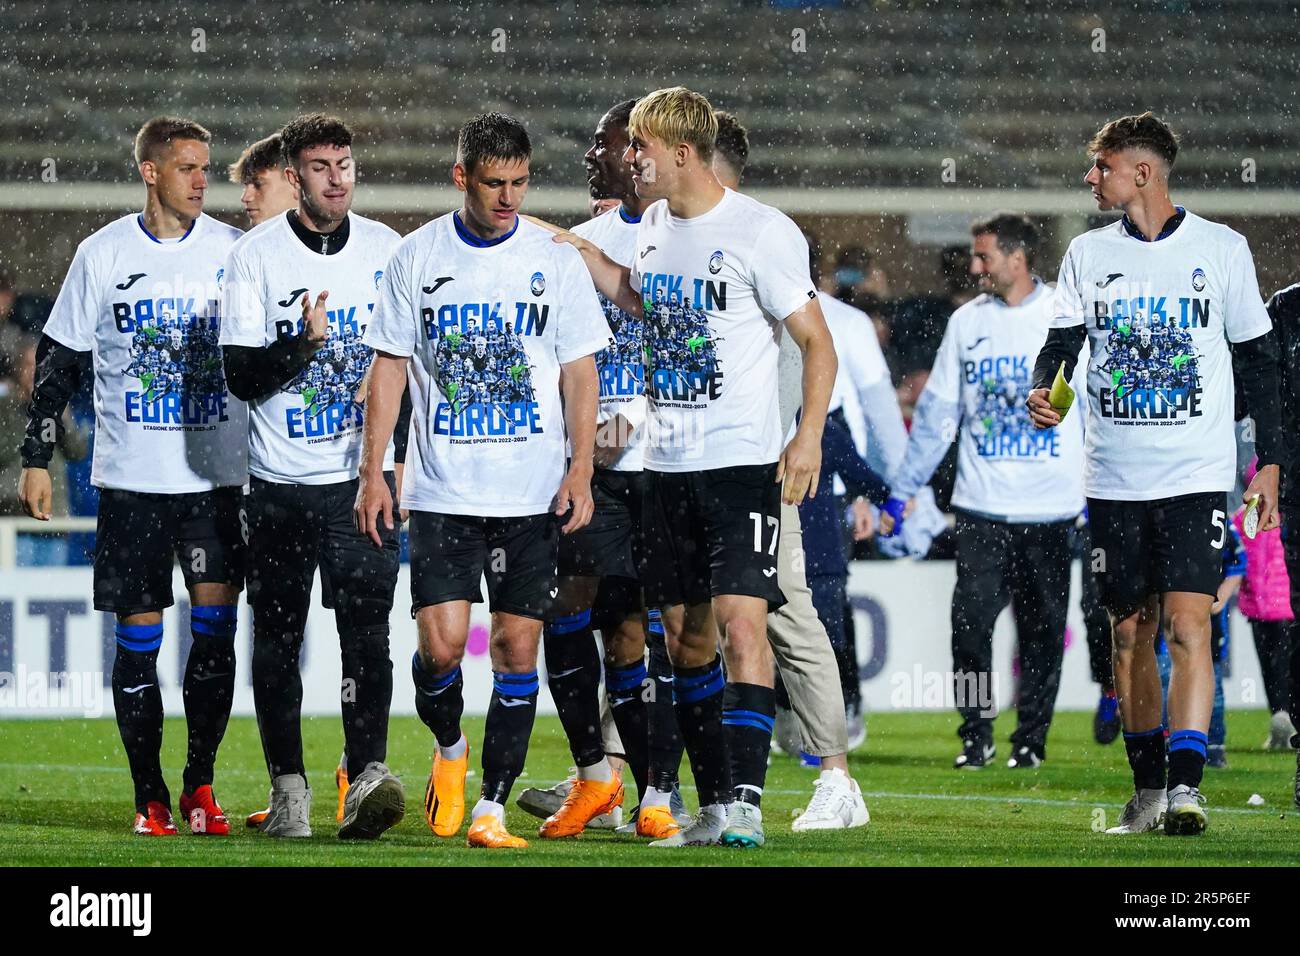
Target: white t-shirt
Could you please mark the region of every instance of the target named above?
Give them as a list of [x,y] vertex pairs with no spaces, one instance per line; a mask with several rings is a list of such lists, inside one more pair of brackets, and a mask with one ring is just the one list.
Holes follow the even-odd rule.
[[1032,293],[1014,308],[991,294],[982,294],[956,310],[950,318],[926,386],[940,402],[957,405],[960,418],[957,474],[951,501],[954,507],[989,515],[1006,516],[1015,521],[1038,521],[1077,515],[1084,506],[1082,475],[1083,423],[1077,407],[1059,427],[1040,430],[1031,423],[1026,403],[1036,359],[1045,341],[1053,312],[1053,292],[1040,282]]
[[778,404],[778,359],[783,320],[817,295],[809,275],[808,245],[796,225],[780,211],[728,189],[718,204],[702,215],[685,220],[670,214],[666,201],[657,201],[643,214],[637,237],[637,257],[632,266],[631,284],[640,293],[646,311],[648,412],[644,452],[645,468],[665,472],[684,472],[776,463],[783,447]]
[[363,339],[367,345],[388,354],[411,357],[408,376],[413,411],[400,506],[411,510],[479,516],[520,516],[546,513],[564,476],[566,436],[559,384],[560,366],[597,353],[613,340],[593,284],[579,253],[570,244],[554,242],[550,232],[520,217],[509,237],[490,246],[472,245],[458,233],[450,213],[424,225],[398,243],[382,282],[380,303]]
[[[600,384],[598,423],[602,423],[620,413],[635,429],[619,457],[608,468],[619,471],[641,471],[643,467],[642,440],[646,408],[644,389],[644,320],[628,314],[598,293],[609,326],[615,337],[615,344],[597,354],[596,359]],[[573,228],[573,232],[589,240],[619,265],[630,266],[636,254],[636,239],[639,220],[630,221],[624,218],[621,205]]]
[[218,340],[221,292],[226,254],[242,232],[203,214],[180,240],[158,240],[145,230],[142,215],[131,213],[96,231],[80,244],[43,332],[70,349],[93,352],[96,431],[91,481],[97,487],[161,494],[182,494],[244,484],[247,477],[247,410],[243,402],[228,394]]
[[[232,248],[227,263],[220,344],[262,348],[301,331],[303,296],[314,302],[321,291],[327,291],[328,338],[300,373],[273,393],[249,403],[249,472],[266,481],[314,485],[349,481],[358,475],[364,406],[357,401],[374,353],[361,341],[376,302],[383,272],[400,236],[387,225],[349,213],[349,237],[341,250],[330,256],[307,248],[282,214],[250,231]],[[383,467],[392,469],[391,444]]]
[[1231,489],[1234,483],[1234,389],[1229,342],[1245,342],[1267,333],[1272,325],[1259,292],[1254,266],[1245,238],[1228,227],[1191,214],[1167,237],[1150,243],[1128,235],[1121,220],[1073,239],[1061,264],[1052,327],[1086,326],[1091,348],[1087,386],[1088,410],[1085,483],[1088,496],[1104,499],[1140,501]]
[[890,373],[873,323],[866,313],[827,293],[819,292],[817,297],[837,352],[838,366],[828,410],[843,408],[859,454],[865,454],[868,442],[864,413],[859,396],[872,387],[890,379]]

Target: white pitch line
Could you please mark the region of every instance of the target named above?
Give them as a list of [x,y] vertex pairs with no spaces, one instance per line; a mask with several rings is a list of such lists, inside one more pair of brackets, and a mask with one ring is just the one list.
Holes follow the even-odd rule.
[[[1078,809],[1090,809],[1094,807],[1123,806],[1118,803],[1113,804],[1106,800],[1065,800],[1048,798],[970,794],[910,793],[885,791],[863,791],[863,796],[869,798],[927,801],[1020,804]],[[128,767],[89,766],[37,763],[0,763],[0,771],[19,771],[128,774]],[[1291,806],[1251,808],[1227,807],[1210,803],[1209,807],[1213,812],[1244,815],[1257,815],[1291,811]],[[220,771],[222,777],[263,778],[262,772],[234,769]],[[785,796],[810,796],[811,792],[807,790],[765,788],[764,793]],[[684,783],[681,790],[694,793],[695,787]],[[172,768],[176,773],[181,768]]]

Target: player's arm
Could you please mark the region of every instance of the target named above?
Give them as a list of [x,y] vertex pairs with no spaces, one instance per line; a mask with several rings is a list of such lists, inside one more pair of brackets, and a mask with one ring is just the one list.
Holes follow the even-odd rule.
[[1234,375],[1241,384],[1246,404],[1255,426],[1255,450],[1258,461],[1257,471],[1244,495],[1246,502],[1259,495],[1259,529],[1266,530],[1277,527],[1280,475],[1285,445],[1282,428],[1278,370],[1279,358],[1275,333],[1271,330],[1263,335],[1244,342],[1231,343],[1231,350]]
[[383,474],[383,465],[387,448],[398,422],[406,388],[409,357],[390,354],[376,350],[371,364],[365,402],[365,413],[359,471],[359,485],[354,510],[354,520],[357,528],[379,548],[384,547],[379,528],[380,517],[388,530],[394,529],[393,510],[394,503]]
[[1031,389],[1026,400],[1031,420],[1038,429],[1053,427],[1061,422],[1061,416],[1049,403],[1050,387],[1062,362],[1065,363],[1064,378],[1068,381],[1072,380],[1080,351],[1086,341],[1086,327],[1082,324],[1068,327],[1051,328],[1034,364]]
[[555,514],[560,516],[572,508],[572,514],[561,530],[566,534],[585,526],[591,519],[594,509],[590,485],[593,472],[593,461],[598,403],[598,379],[594,355],[587,355],[561,365],[561,387],[566,427],[571,447],[571,458],[569,467],[555,497]]
[[325,341],[328,335],[327,311],[325,307],[329,292],[323,291],[317,297],[313,306],[308,292],[303,295],[302,307],[303,317],[302,331],[296,336],[287,336],[263,347],[229,344],[222,346],[227,387],[231,394],[244,401],[251,401],[273,393],[298,375]]
[[1258,530],[1265,531],[1278,527],[1280,522],[1278,510],[1281,466],[1285,455],[1281,405],[1279,397],[1279,349],[1271,315],[1263,302],[1248,245],[1243,238],[1230,252],[1227,287],[1224,293],[1224,330],[1230,345],[1234,374],[1242,387],[1242,393],[1255,425],[1255,450],[1258,461],[1257,472],[1244,493],[1243,502],[1258,497]]
[[823,466],[826,472],[838,474],[850,495],[855,498],[865,498],[878,505],[883,505],[890,496],[890,489],[886,480],[858,455],[852,436],[837,413],[827,417],[823,434]]
[[17,492],[27,515],[40,520],[49,520],[52,501],[52,488],[48,468],[55,446],[63,441],[64,416],[68,403],[79,387],[82,371],[90,362],[90,353],[75,350],[44,334],[37,346],[35,381],[32,398],[28,408],[28,422],[21,450],[22,466]]
[[[862,343],[861,347],[850,347],[849,354],[840,356],[853,383],[869,437],[865,459],[877,473],[887,476],[895,476],[906,455],[908,437],[897,395],[877,342],[866,340],[867,335],[874,338],[874,326],[861,331]],[[872,353],[872,364],[866,361],[867,355]]]
[[1065,362],[1064,377],[1067,382],[1072,381],[1080,352],[1087,339],[1085,320],[1086,310],[1084,299],[1080,292],[1075,246],[1072,242],[1061,262],[1053,304],[1053,315],[1046,340],[1036,359],[1031,379],[1031,387],[1026,403],[1030,418],[1037,429],[1052,427],[1060,423],[1061,417],[1051,406],[1049,400],[1050,389],[1061,363]]
[[893,495],[884,509],[897,523],[904,512],[907,504],[927,484],[959,432],[962,416],[960,401],[961,365],[959,329],[963,312],[957,312],[949,321],[934,360],[926,386],[916,404],[902,462],[893,476]]
[[[413,408],[408,385],[402,394],[401,402],[392,440],[394,448],[394,463],[395,485],[400,500],[409,436],[410,422]],[[407,512],[399,510],[400,520],[404,523],[407,519]]]
[[537,224],[555,233],[553,241],[570,243],[579,251],[597,290],[611,302],[626,312],[637,317],[643,317],[644,312],[640,296],[631,284],[631,269],[612,260],[595,244],[576,234],[544,221],[528,217]]
[[784,325],[803,356],[802,383],[802,409],[798,429],[778,461],[777,480],[783,483],[782,498],[786,504],[799,504],[807,497],[816,497],[822,462],[822,440],[829,404],[838,366],[836,352],[818,300],[814,296],[785,318]]

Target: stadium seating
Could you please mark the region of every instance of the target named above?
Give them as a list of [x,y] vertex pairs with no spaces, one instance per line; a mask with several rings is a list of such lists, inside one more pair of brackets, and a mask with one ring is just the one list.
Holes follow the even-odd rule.
[[[371,182],[424,182],[449,159],[454,131],[467,115],[490,107],[516,112],[527,118],[536,142],[538,175],[559,185],[582,184],[573,151],[584,144],[596,112],[621,97],[673,82],[689,85],[739,113],[764,148],[750,172],[750,184],[800,186],[937,185],[943,159],[956,158],[964,185],[1073,186],[1079,174],[1080,148],[1100,118],[1153,106],[1185,134],[1181,174],[1187,186],[1239,186],[1242,159],[1254,158],[1262,182],[1275,188],[1300,185],[1300,133],[1290,113],[1300,45],[1293,4],[1279,0],[1166,0],[1149,4],[1061,1],[1036,14],[1013,2],[945,3],[942,19],[922,2],[845,3],[841,9],[787,10],[756,2],[561,3],[519,0],[509,5],[412,4],[390,0],[342,4],[213,2],[171,5],[24,0],[0,5],[6,96],[0,104],[0,168],[8,180],[39,178],[44,157],[58,156],[60,179],[130,180],[133,171],[121,147],[145,115],[167,110],[195,116],[216,134],[218,164],[303,109],[325,107],[346,115],[364,139],[362,166]],[[706,62],[682,40],[690,37],[726,38]],[[795,29],[806,30],[806,52],[796,52]],[[1105,52],[1095,52],[1097,28],[1105,31]],[[589,41],[595,23],[604,38]]]

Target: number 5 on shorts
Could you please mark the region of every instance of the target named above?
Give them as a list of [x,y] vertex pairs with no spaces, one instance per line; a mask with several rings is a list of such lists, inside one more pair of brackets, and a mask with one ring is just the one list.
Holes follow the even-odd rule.
[[1218,549],[1223,547],[1225,543],[1227,534],[1226,523],[1226,513],[1221,510],[1215,510],[1212,515],[1212,524],[1219,532],[1218,539],[1212,543],[1212,547]]

